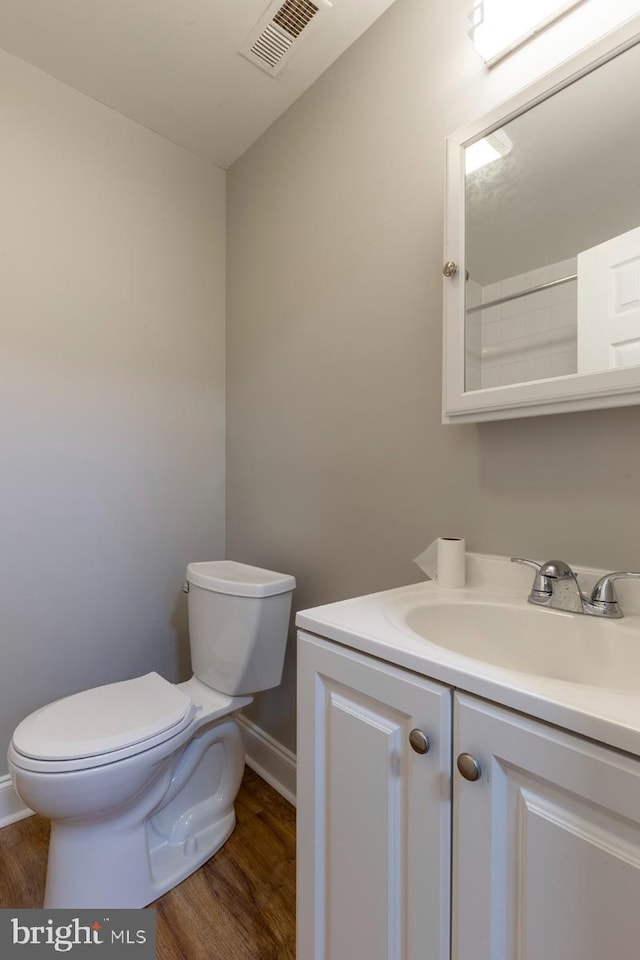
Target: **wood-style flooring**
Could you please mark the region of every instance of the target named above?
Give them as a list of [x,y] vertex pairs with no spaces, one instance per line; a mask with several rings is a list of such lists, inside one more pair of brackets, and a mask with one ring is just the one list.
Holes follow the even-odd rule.
[[[195,873],[151,905],[157,912],[157,960],[295,960],[295,808],[248,768],[236,802],[237,825],[233,834],[217,854]],[[34,816],[0,830],[0,908],[30,908],[42,906],[46,867],[49,827],[45,819]]]

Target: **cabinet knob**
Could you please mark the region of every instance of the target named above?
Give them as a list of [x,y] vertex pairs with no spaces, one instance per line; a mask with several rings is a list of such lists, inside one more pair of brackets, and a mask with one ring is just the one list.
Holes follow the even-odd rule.
[[479,779],[481,775],[481,767],[477,760],[471,755],[467,753],[461,753],[457,759],[457,766],[460,773],[464,778],[470,781],[475,781]]
[[418,728],[415,728],[410,731],[409,738],[409,743],[414,751],[419,754],[426,754],[430,748],[429,738]]
[[455,275],[457,271],[457,264],[455,261],[449,260],[443,266],[442,272],[445,277],[449,278]]

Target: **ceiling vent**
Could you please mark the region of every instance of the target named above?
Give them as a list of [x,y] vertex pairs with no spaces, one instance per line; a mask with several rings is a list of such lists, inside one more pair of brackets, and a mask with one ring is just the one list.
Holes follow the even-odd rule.
[[240,49],[241,54],[272,76],[276,75],[298,46],[302,37],[307,35],[313,28],[314,19],[322,9],[332,5],[325,0],[318,0],[317,4],[310,0],[276,0],[268,9]]

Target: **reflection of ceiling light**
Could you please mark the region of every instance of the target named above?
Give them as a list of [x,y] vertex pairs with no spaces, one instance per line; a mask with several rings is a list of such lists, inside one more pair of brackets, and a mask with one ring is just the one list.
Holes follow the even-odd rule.
[[529,40],[573,8],[585,2],[585,0],[502,0],[475,0],[473,9],[469,17],[471,25],[469,34],[476,48],[482,56],[486,63],[493,64]]
[[507,155],[512,149],[512,142],[503,129],[499,129],[465,148],[465,171],[467,175]]

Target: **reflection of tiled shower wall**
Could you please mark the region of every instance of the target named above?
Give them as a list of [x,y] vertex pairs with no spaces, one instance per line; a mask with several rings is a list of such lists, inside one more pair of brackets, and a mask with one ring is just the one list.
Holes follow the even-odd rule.
[[[466,353],[465,390],[476,390],[482,388],[482,319],[483,313],[479,312],[466,316],[465,343]],[[483,288],[470,278],[466,284],[466,304],[467,308],[478,305],[483,302]]]
[[[466,317],[468,353],[466,390],[480,389],[577,373],[577,285],[575,281],[516,299]],[[470,279],[467,284],[467,306],[489,301],[577,273],[577,261],[572,259],[510,278],[482,287]]]

